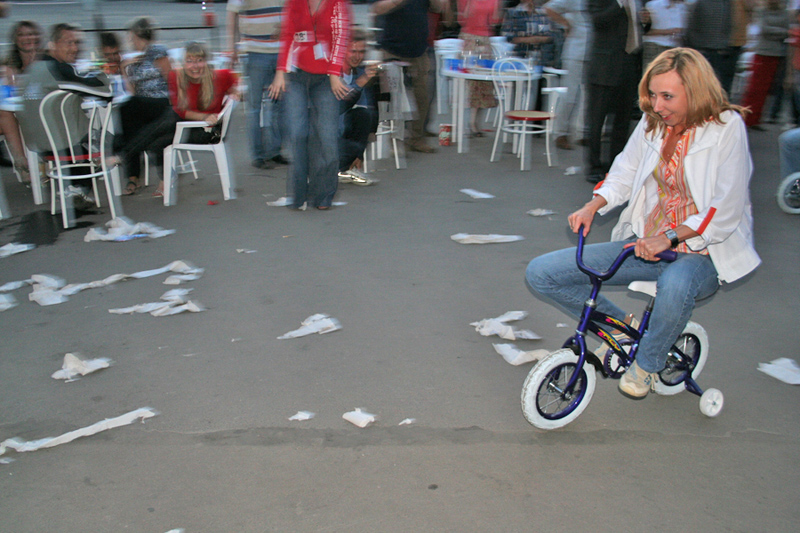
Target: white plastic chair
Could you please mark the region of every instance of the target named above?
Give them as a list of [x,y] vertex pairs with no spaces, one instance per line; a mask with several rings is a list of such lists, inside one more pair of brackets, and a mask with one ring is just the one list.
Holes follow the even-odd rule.
[[[51,184],[51,214],[57,214],[56,198],[59,198],[64,228],[68,228],[70,224],[64,184],[79,180],[91,179],[96,206],[100,207],[97,183],[98,178],[103,180],[108,198],[112,219],[117,217],[116,184],[106,164],[106,153],[107,135],[112,115],[110,108],[104,113],[100,112],[101,103],[97,102],[90,106],[87,139],[89,150],[88,154],[77,153],[75,149],[83,139],[73,139],[70,134],[68,109],[73,105],[71,100],[83,97],[79,94],[62,90],[57,90],[46,95],[39,105],[39,116],[51,148],[51,154],[43,157],[48,166],[46,174]],[[59,134],[65,136],[67,148],[65,155],[56,139]],[[70,175],[69,170],[84,169],[88,173],[77,175]]]
[[[222,118],[222,124],[219,142],[211,144],[191,144],[183,141],[191,128],[208,128],[206,121],[178,121],[172,144],[164,149],[164,206],[176,205],[177,200],[177,190],[178,156],[181,151],[205,151],[210,152],[214,155],[220,177],[224,200],[236,199],[235,186],[235,174],[229,147],[226,142],[229,130],[230,121],[237,101],[229,98],[221,110]],[[189,158],[192,170],[197,178],[196,168],[190,154]]]
[[[498,101],[499,113],[502,118],[500,125],[497,129],[490,161],[495,162],[499,160],[503,149],[497,150],[503,133],[520,136],[518,152],[521,170],[530,170],[530,136],[544,134],[548,166],[553,166],[552,159],[551,140],[552,126],[559,95],[566,93],[567,87],[544,87],[541,92],[548,96],[547,111],[535,111],[529,110],[534,83],[533,73],[526,63],[517,59],[507,59],[496,62],[493,69],[493,81]],[[518,84],[519,80],[524,82],[524,92],[517,101],[521,103],[518,109],[508,109],[509,95],[512,83]],[[509,82],[509,77],[513,78],[514,82]]]

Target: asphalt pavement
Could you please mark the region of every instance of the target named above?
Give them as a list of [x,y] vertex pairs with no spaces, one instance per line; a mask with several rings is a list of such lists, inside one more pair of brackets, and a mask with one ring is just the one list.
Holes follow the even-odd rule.
[[[200,279],[183,284],[208,310],[167,317],[110,314],[109,309],[156,301],[168,288],[162,275],[75,293],[66,303],[44,307],[28,300],[29,287],[12,291],[20,305],[0,314],[0,440],[50,438],[146,406],[159,416],[45,450],[3,455],[15,461],[0,465],[0,531],[204,531],[536,531],[552,529],[611,531],[795,531],[798,521],[799,390],[756,371],[757,365],[781,357],[798,358],[798,248],[794,243],[800,218],[782,213],[776,205],[778,125],[749,135],[756,170],[751,184],[757,248],[764,262],[756,272],[697,307],[692,318],[708,331],[711,352],[698,384],[723,390],[726,404],[717,419],[703,417],[691,393],[632,402],[619,394],[613,381],[599,379],[593,400],[581,417],[563,429],[546,432],[531,427],[522,416],[518,394],[531,365],[511,366],[493,351],[495,339],[480,336],[469,323],[517,309],[530,314],[517,325],[534,330],[542,340],[516,342],[520,348],[556,350],[570,333],[575,322],[529,293],[522,282],[526,264],[535,255],[575,244],[565,217],[589,198],[592,186],[565,169],[583,164],[581,150],[559,151],[559,166],[547,168],[541,139],[534,141],[533,170],[523,173],[511,153],[490,164],[491,137],[471,140],[470,153],[457,155],[455,146],[441,147],[435,155],[409,153],[407,170],[395,170],[390,159],[377,162],[374,187],[341,186],[334,210],[297,212],[266,204],[285,195],[286,166],[267,171],[250,168],[241,107],[234,116],[232,137],[239,198],[224,202],[211,158],[199,154],[200,180],[181,175],[178,205],[167,208],[151,195],[155,184],[122,202],[126,216],[177,231],[168,237],[113,243],[82,241],[90,225],[101,227],[109,217],[106,209],[80,217],[81,227],[64,232],[5,167],[1,174],[14,217],[0,222],[0,243],[39,239],[38,248],[0,260],[0,284],[47,272],[76,284],[151,269],[182,259],[206,270]],[[67,384],[51,378],[67,352],[113,359],[115,365]],[[327,313],[341,322],[340,331],[278,341],[314,313]],[[522,235],[525,240],[506,244],[461,246],[449,238],[459,232]],[[379,417],[363,430],[341,418],[357,406]],[[608,289],[614,298],[639,315],[645,302],[621,289]],[[616,217],[607,215],[593,227],[590,242],[607,240]],[[493,194],[496,198],[475,200],[460,192],[463,187]],[[288,421],[300,409],[316,413],[311,421]],[[552,209],[553,216],[531,217],[528,209]]]

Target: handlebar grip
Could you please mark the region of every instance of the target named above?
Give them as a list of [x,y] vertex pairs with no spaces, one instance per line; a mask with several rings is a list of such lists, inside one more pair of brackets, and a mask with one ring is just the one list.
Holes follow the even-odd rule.
[[675,261],[679,255],[675,250],[667,249],[655,255],[662,260],[669,262]]

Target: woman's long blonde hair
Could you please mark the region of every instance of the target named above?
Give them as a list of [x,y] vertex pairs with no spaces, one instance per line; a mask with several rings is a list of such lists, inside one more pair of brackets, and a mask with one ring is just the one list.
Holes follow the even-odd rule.
[[730,103],[711,66],[702,54],[691,48],[674,48],[663,52],[650,63],[639,84],[639,107],[646,115],[646,132],[655,131],[663,135],[666,130],[666,126],[661,118],[654,112],[650,98],[650,82],[653,77],[675,70],[680,78],[686,91],[689,108],[686,119],[687,129],[711,121],[722,124],[720,116],[723,111],[732,110],[744,115],[750,110]]
[[[209,54],[205,45],[199,42],[191,42],[186,44],[184,55],[184,63],[188,57],[206,60],[207,67],[200,79],[200,89],[198,101],[199,111],[204,111],[209,107],[214,97],[214,73],[212,68],[208,63]],[[186,110],[188,105],[187,92],[187,88],[190,82],[184,66],[177,72],[177,83],[178,95],[177,93],[178,107],[183,110]]]

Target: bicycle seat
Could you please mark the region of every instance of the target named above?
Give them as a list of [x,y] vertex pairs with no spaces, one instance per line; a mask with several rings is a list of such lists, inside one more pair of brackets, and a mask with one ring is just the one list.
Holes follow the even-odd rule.
[[648,295],[652,297],[656,297],[656,292],[657,282],[653,281],[635,281],[628,284],[628,289],[637,292],[643,293]]

